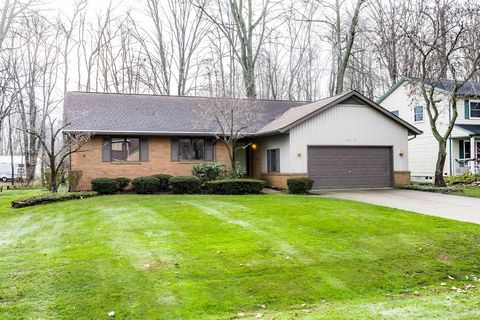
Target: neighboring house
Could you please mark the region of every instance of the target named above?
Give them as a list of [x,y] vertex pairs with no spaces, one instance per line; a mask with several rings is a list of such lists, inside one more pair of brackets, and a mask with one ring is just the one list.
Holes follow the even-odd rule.
[[[4,182],[11,181],[12,177],[12,156],[8,155],[0,155],[0,181]],[[14,155],[13,157],[14,171],[13,175],[15,179],[25,178],[24,167],[24,157],[20,155]]]
[[[250,105],[259,116],[246,132],[242,143],[249,145],[237,157],[247,176],[266,180],[270,186],[285,188],[287,178],[310,175],[314,180],[314,189],[327,189],[377,187],[386,187],[410,182],[408,167],[408,136],[421,135],[421,131],[357,92],[351,92],[313,102],[272,101],[268,100],[240,100]],[[209,106],[210,98],[147,95],[68,92],[65,98],[65,119],[71,125],[64,131],[93,133],[93,138],[83,148],[83,152],[73,154],[71,158],[71,170],[83,171],[79,189],[88,189],[92,178],[124,176],[130,178],[161,173],[176,175],[190,175],[192,166],[203,161],[217,161],[228,164],[228,155],[222,142],[214,140],[214,134],[219,130],[213,120],[199,116],[197,108]]]
[[[412,90],[417,79],[402,78],[377,101],[381,106],[387,109],[397,116],[422,130],[424,134],[409,141],[409,167],[414,181],[422,181],[433,182],[438,151],[438,143],[432,133],[428,116],[425,106],[425,102],[418,89]],[[480,172],[480,82],[468,82],[458,90],[457,108],[458,114],[455,126],[447,143],[447,157],[444,169],[444,175],[455,175],[467,172]],[[444,133],[447,129],[452,110],[447,94],[453,84],[452,80],[444,80],[436,86],[436,97],[441,110],[438,122],[439,131]]]

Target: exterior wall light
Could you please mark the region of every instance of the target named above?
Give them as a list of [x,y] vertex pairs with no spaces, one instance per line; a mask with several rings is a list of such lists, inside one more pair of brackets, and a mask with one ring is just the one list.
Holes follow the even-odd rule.
[[402,148],[399,152],[399,156],[402,157],[405,155],[405,150],[403,149]]
[[251,146],[252,150],[256,150],[257,149],[257,145],[256,144],[252,144]]

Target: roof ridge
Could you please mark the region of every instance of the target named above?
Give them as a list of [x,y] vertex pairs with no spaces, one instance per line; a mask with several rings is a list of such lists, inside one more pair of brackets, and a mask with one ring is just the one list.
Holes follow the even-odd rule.
[[244,98],[240,98],[218,97],[200,96],[180,95],[174,95],[170,94],[168,95],[162,94],[140,93],[128,93],[106,92],[83,91],[79,90],[74,90],[70,91],[67,91],[66,94],[92,94],[107,95],[130,96],[140,96],[155,97],[178,98],[185,98],[208,99],[223,99],[227,100],[230,99],[234,100],[253,101],[266,101],[288,103],[312,103],[326,98],[319,99],[314,101],[302,100],[286,100],[268,99],[260,98],[262,99]]

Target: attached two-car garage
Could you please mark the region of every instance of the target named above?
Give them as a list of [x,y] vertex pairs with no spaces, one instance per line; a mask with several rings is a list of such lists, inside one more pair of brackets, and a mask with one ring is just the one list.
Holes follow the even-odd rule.
[[286,180],[292,176],[310,176],[314,181],[313,189],[339,189],[391,187],[408,183],[410,179],[408,168],[408,141],[423,132],[357,92],[351,92],[324,99],[305,105],[290,109],[261,130],[260,134],[265,135],[260,142],[262,155],[267,154],[269,150],[275,149],[279,155],[279,171],[273,171],[268,166],[268,156],[262,164],[262,178],[267,180],[273,186],[286,187]]
[[391,187],[393,184],[393,172],[392,147],[374,146],[308,146],[308,174],[314,181],[314,189],[338,189],[361,188],[370,188]]

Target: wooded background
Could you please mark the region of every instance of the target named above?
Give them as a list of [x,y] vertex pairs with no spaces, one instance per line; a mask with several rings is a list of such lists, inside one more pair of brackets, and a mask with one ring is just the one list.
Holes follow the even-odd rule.
[[[402,77],[448,78],[455,69],[455,79],[473,72],[472,80],[480,80],[475,58],[480,50],[479,1],[443,0],[432,1],[414,0],[398,1],[390,0],[166,0],[123,1],[121,6],[115,0],[103,6],[93,6],[85,0],[65,2],[61,11],[46,0],[2,0],[0,16],[0,154],[23,154],[27,165],[27,174],[32,178],[37,161],[44,151],[39,137],[48,137],[53,120],[61,118],[64,92],[68,90],[125,93],[142,93],[168,95],[194,95],[220,97],[246,97],[260,99],[313,100],[354,89],[373,99],[377,98]],[[428,59],[422,59],[428,53]]]

